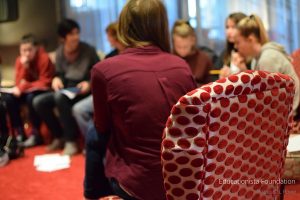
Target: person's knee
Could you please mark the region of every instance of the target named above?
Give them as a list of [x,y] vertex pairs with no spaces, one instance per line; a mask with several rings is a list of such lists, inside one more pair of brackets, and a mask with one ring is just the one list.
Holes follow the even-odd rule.
[[34,99],[33,97],[32,104],[33,107],[37,112],[42,111],[48,106],[44,95],[40,95],[36,96]]
[[15,104],[16,102],[16,97],[14,95],[10,94],[5,94],[7,95],[3,95],[3,98],[7,106],[11,106]]
[[54,98],[55,104],[59,107],[61,105],[66,105],[67,102],[68,104],[68,98],[63,94],[59,92],[55,92],[54,94]]
[[87,132],[85,136],[85,144],[87,149],[95,149],[99,152],[104,155],[106,151],[107,144],[109,140],[110,136],[108,133],[102,133],[104,134],[98,133],[98,132],[96,128],[92,122],[89,127]]
[[76,103],[72,108],[72,112],[73,116],[76,116],[74,117],[78,116],[82,116],[84,113],[84,111],[81,105],[82,104]]
[[34,94],[28,94],[26,97],[26,104],[28,105],[32,105],[33,101],[33,100],[35,96]]

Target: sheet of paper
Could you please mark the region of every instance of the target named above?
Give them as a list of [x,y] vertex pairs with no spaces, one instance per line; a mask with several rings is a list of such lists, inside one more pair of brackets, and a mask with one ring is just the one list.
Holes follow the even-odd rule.
[[66,155],[54,154],[46,154],[42,155],[38,155],[34,157],[34,165],[38,171],[49,172],[69,168],[71,160],[70,161],[70,156]]
[[0,90],[0,92],[5,93],[7,93],[12,94],[14,90],[13,88],[7,88],[3,87],[5,88],[1,87]]
[[68,97],[68,98],[72,100],[73,99],[79,94],[80,90],[80,89],[76,87],[71,87],[73,88],[68,88],[62,89],[59,91]]

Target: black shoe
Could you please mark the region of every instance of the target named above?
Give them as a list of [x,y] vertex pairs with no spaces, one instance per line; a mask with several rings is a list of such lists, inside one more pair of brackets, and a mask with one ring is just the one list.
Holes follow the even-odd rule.
[[14,135],[16,136],[16,140],[20,143],[24,142],[25,141],[27,137],[26,138],[25,132],[23,127],[17,127],[19,128],[15,128],[14,131]]
[[17,142],[20,143],[24,142],[26,140],[26,136],[22,134],[23,135],[17,135],[16,138]]
[[17,141],[15,137],[9,136],[9,137],[4,148],[4,150],[8,153],[9,159],[14,159],[24,156],[24,147]]

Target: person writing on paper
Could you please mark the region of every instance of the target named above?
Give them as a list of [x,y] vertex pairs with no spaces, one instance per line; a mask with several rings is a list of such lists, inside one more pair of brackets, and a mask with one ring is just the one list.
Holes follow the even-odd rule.
[[[94,48],[86,43],[80,41],[80,28],[77,22],[71,19],[64,19],[58,26],[58,35],[60,36],[62,43],[56,50],[56,73],[52,83],[52,87],[54,91],[39,96],[34,99],[34,107],[35,109],[45,122],[50,131],[53,135],[53,140],[51,144],[47,146],[47,151],[53,151],[61,148],[64,146],[63,154],[70,155],[75,155],[78,151],[78,147],[75,140],[79,137],[77,123],[76,122],[72,114],[72,106],[77,102],[86,97],[90,94],[90,85],[89,81],[90,77],[90,70],[94,64],[100,61]],[[79,93],[75,98],[70,99],[60,90],[71,88],[70,90],[78,89]],[[54,111],[55,106],[59,112],[57,117]]]
[[274,42],[270,42],[266,31],[260,18],[256,15],[253,14],[243,19],[237,24],[237,30],[235,38],[235,45],[240,55],[244,57],[253,57],[251,68],[254,70],[262,70],[270,72],[277,72],[288,75],[295,81],[295,94],[294,96],[293,109],[295,115],[296,111],[299,104],[299,89],[300,85],[298,77],[296,73],[289,57],[282,46]]
[[32,126],[32,132],[29,138],[25,141],[24,146],[31,146],[32,141],[35,140],[34,142],[38,144],[42,142],[39,132],[40,123],[40,119],[33,107],[33,99],[37,96],[41,94],[50,89],[51,81],[53,77],[54,73],[54,66],[50,60],[47,54],[43,48],[39,46],[37,40],[35,36],[31,34],[27,34],[22,37],[20,45],[20,56],[16,59],[15,66],[15,86],[13,89],[11,94],[6,93],[3,96],[13,130],[13,133],[17,138],[20,142],[25,140],[24,125],[21,116],[20,105],[25,103],[27,105],[29,112],[29,116],[30,122]]

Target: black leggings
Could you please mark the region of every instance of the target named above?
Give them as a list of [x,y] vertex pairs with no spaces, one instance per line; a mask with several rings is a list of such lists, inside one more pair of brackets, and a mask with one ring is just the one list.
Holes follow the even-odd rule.
[[5,110],[4,102],[2,102],[1,97],[0,95],[0,149],[4,146],[8,137],[8,130],[6,116],[6,108]]

